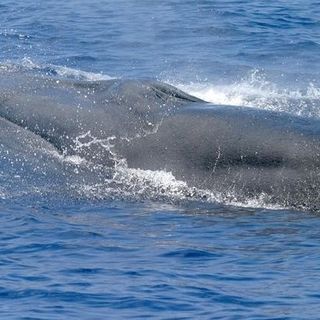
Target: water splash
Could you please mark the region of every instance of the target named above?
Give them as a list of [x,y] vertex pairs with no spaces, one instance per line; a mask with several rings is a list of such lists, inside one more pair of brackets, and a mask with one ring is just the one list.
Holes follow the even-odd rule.
[[75,165],[80,171],[84,168],[89,169],[92,174],[99,178],[95,180],[90,175],[90,182],[85,180],[80,184],[75,184],[70,188],[82,197],[93,199],[109,199],[137,201],[151,200],[156,201],[163,201],[167,203],[193,202],[217,203],[245,207],[262,207],[276,209],[281,208],[276,205],[272,205],[269,196],[265,194],[256,195],[256,197],[244,200],[238,198],[237,191],[231,187],[223,193],[212,190],[198,188],[188,185],[185,181],[177,179],[172,172],[163,170],[146,170],[138,168],[130,168],[127,163],[126,159],[120,156],[115,150],[117,139],[113,135],[104,139],[98,139],[90,132],[86,132],[75,139],[76,144],[75,148],[79,151],[92,145],[98,145],[106,151],[110,156],[113,162],[113,167],[109,168],[86,161],[70,161],[69,157],[62,157],[61,161],[67,161],[69,165]]
[[236,106],[251,107],[280,112],[285,112],[306,117],[320,117],[320,89],[310,82],[305,89],[294,89],[283,88],[276,84],[269,81],[265,75],[260,70],[254,70],[246,77],[237,82],[225,85],[217,85],[210,83],[193,83],[187,84],[170,82],[172,84],[192,95],[214,104]]

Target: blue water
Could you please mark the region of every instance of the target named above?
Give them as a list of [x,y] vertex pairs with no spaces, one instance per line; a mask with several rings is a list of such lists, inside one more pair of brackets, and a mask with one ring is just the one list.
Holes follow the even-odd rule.
[[[48,177],[46,188],[42,179],[22,180],[19,174],[21,163],[12,161],[9,167],[3,157],[1,161],[0,212],[0,319],[138,319],[144,318],[161,319],[318,319],[320,311],[320,216],[316,213],[265,206],[263,202],[225,204],[181,198],[176,190],[177,182],[161,172],[150,178],[150,173],[142,172],[133,186],[118,183],[114,190],[106,188],[83,189],[80,196],[59,193],[48,196],[51,181]],[[320,87],[320,4],[316,1],[227,1],[189,0],[140,1],[124,0],[16,1],[2,0],[0,6],[0,68],[35,70],[66,78],[95,79],[112,77],[131,78],[154,78],[170,83],[211,102],[289,112],[310,117],[319,117]],[[160,196],[157,192],[164,183],[168,194]]]

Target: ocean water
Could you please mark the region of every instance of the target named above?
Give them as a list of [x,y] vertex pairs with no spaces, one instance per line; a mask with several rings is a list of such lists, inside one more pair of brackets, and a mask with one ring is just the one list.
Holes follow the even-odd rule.
[[[0,319],[241,319],[318,319],[320,311],[320,219],[318,213],[266,205],[263,201],[233,202],[225,203],[217,198],[185,197],[186,184],[167,172],[154,172],[118,167],[117,180],[102,184],[67,186],[78,192],[69,192],[62,181],[56,181],[54,176],[39,179],[36,171],[24,178],[21,173],[28,166],[13,155],[3,153],[7,146],[0,146]],[[250,1],[166,0],[162,1],[130,0],[11,1],[3,0],[0,4],[0,69],[22,72],[37,72],[60,78],[90,80],[117,78],[155,79],[171,84],[212,103],[280,111],[313,118],[320,118],[320,3],[316,1]],[[61,162],[78,163],[82,159],[65,157]]]

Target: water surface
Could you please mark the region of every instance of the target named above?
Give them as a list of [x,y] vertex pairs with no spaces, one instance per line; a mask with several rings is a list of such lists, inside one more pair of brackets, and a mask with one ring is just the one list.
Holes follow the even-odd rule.
[[[318,213],[295,211],[287,208],[265,207],[264,203],[234,203],[227,205],[212,201],[180,198],[179,183],[168,173],[135,172],[121,180],[122,188],[83,188],[80,197],[61,193],[57,185],[53,188],[50,179],[20,179],[21,162],[8,160],[1,152],[0,226],[0,315],[4,319],[140,319],[318,319],[320,310],[319,303],[320,222]],[[210,102],[281,111],[316,118],[320,117],[319,106],[320,5],[317,1],[191,1],[166,0],[159,2],[139,0],[103,1],[18,1],[3,0],[0,6],[0,68],[34,71],[64,78],[89,80],[115,78],[154,78],[177,86]],[[167,194],[157,193],[165,187]]]

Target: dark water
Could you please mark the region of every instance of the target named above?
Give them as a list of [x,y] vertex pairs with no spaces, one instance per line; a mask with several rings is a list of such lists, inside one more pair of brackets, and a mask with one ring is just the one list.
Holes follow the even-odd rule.
[[[59,192],[58,183],[52,184],[54,177],[22,179],[19,173],[23,164],[2,152],[7,146],[1,146],[0,226],[0,317],[4,319],[121,319],[125,318],[186,319],[319,319],[320,281],[320,220],[318,214],[281,208],[265,208],[263,202],[224,205],[217,202],[190,200],[180,197],[181,183],[165,172],[126,172],[113,189],[83,186],[81,198]],[[310,117],[319,117],[320,86],[319,82],[320,30],[320,3],[313,1],[161,1],[53,1],[4,1],[0,5],[0,68],[38,71],[59,77],[91,80],[110,77],[155,78],[170,83],[211,102],[283,111]],[[164,188],[166,195],[159,194]]]

